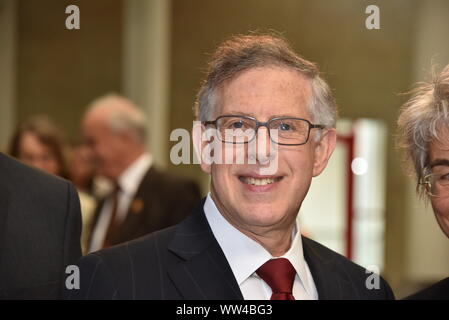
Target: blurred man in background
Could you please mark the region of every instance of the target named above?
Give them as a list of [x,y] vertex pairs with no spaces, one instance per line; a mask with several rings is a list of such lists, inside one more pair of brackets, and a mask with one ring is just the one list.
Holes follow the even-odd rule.
[[93,229],[90,244],[90,251],[94,251],[137,238],[146,234],[178,223],[200,201],[200,192],[196,183],[161,171],[154,166],[152,157],[145,145],[146,125],[144,115],[132,102],[125,98],[117,95],[107,95],[96,100],[92,103],[85,115],[82,124],[83,135],[95,162],[96,174],[103,176],[110,180],[113,186],[112,191],[109,196],[100,203],[94,216]]
[[[431,203],[438,223],[445,235],[449,238],[449,65],[447,65],[441,73],[430,83],[424,83],[415,89],[411,98],[402,108],[398,121],[398,129],[401,147],[405,149],[412,168],[417,178],[417,191],[423,196],[427,196]],[[426,289],[413,295],[408,299],[449,299],[449,277]]]

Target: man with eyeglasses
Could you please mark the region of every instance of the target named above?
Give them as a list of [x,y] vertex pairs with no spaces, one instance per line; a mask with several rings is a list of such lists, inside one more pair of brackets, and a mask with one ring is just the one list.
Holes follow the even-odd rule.
[[[412,168],[417,178],[417,189],[420,194],[430,200],[437,221],[444,234],[449,238],[449,65],[447,65],[441,73],[431,82],[422,84],[416,88],[408,102],[403,106],[398,121],[398,130],[400,138],[400,145],[406,152]],[[430,287],[407,298],[416,300],[429,299],[449,299],[449,277]]]
[[203,171],[211,176],[210,192],[191,216],[176,226],[128,243],[89,255],[80,261],[81,275],[81,289],[68,294],[73,298],[106,299],[255,299],[261,300],[346,299],[391,299],[393,295],[387,283],[381,278],[376,289],[366,285],[369,272],[337,253],[303,236],[296,218],[313,178],[323,171],[336,145],[336,106],[330,88],[320,76],[316,65],[298,56],[282,38],[266,35],[234,36],[219,47],[212,58],[206,78],[198,94],[196,106],[198,120],[193,127],[193,140]]

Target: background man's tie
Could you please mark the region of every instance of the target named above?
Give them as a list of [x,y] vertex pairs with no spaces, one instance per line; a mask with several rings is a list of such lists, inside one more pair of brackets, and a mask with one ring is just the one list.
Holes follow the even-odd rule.
[[271,300],[295,300],[295,299],[292,293],[294,279],[296,274],[296,271],[288,259],[284,258],[280,258],[276,259],[272,259],[268,261],[259,268],[256,272],[272,289],[272,293]]
[[117,215],[119,203],[118,198],[119,200],[118,195],[120,191],[120,188],[118,184],[116,184],[113,191],[110,196],[112,203],[112,210],[110,219],[107,231],[106,230],[105,240],[104,238],[103,248],[106,248],[111,246],[117,233],[120,226],[120,224],[117,220]]

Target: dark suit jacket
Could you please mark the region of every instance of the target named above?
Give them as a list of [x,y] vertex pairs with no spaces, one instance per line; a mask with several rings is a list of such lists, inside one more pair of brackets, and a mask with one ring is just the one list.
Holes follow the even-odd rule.
[[29,167],[5,155],[0,153],[0,299],[52,299],[61,298],[63,277],[66,265],[74,263],[81,257],[80,239],[81,225],[81,217],[78,196],[74,188],[69,182]]
[[[161,171],[152,166],[145,175],[137,190],[134,200],[131,203],[127,216],[121,225],[116,237],[111,240],[112,244],[117,244],[132,240],[155,231],[177,224],[185,218],[197,204],[201,198],[199,188],[196,183]],[[99,218],[104,201],[102,201],[95,212],[92,232],[90,236],[91,240]]]
[[[203,202],[190,216],[178,225],[121,245],[103,250],[83,257],[79,263],[81,273],[80,290],[66,291],[66,297],[72,299],[223,299],[227,300],[244,299],[230,267],[222,251],[211,230],[203,211]],[[394,299],[392,291],[386,282],[381,278],[379,290],[368,290],[365,286],[367,275],[364,269],[344,257],[309,239],[303,237],[304,254],[314,279],[320,299]]]
[[406,300],[449,300],[449,278],[446,278],[427,288],[406,298]]

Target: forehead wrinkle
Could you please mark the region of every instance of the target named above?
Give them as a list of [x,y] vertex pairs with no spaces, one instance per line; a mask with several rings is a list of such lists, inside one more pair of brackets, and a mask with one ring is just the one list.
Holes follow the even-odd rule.
[[[311,95],[311,83],[309,79],[294,70],[280,67],[264,67],[260,68],[253,68],[245,71],[224,83],[219,87],[217,98],[222,107],[226,102],[230,108],[238,110],[254,104],[254,100],[260,100],[261,105],[259,109],[265,107],[280,107],[284,105],[287,107],[298,106],[298,110],[300,106],[306,106]],[[270,118],[273,113],[279,113],[278,110],[273,110],[273,108],[267,108]],[[266,70],[267,79],[261,79],[265,75],[261,72]],[[303,108],[303,112],[309,113],[307,108]],[[292,113],[284,111],[280,113]],[[271,73],[274,71],[278,71],[278,73]]]
[[447,129],[439,129],[438,132],[439,133],[437,138],[433,139],[429,144],[431,150],[436,151],[449,151],[449,136],[447,135],[448,131]]

